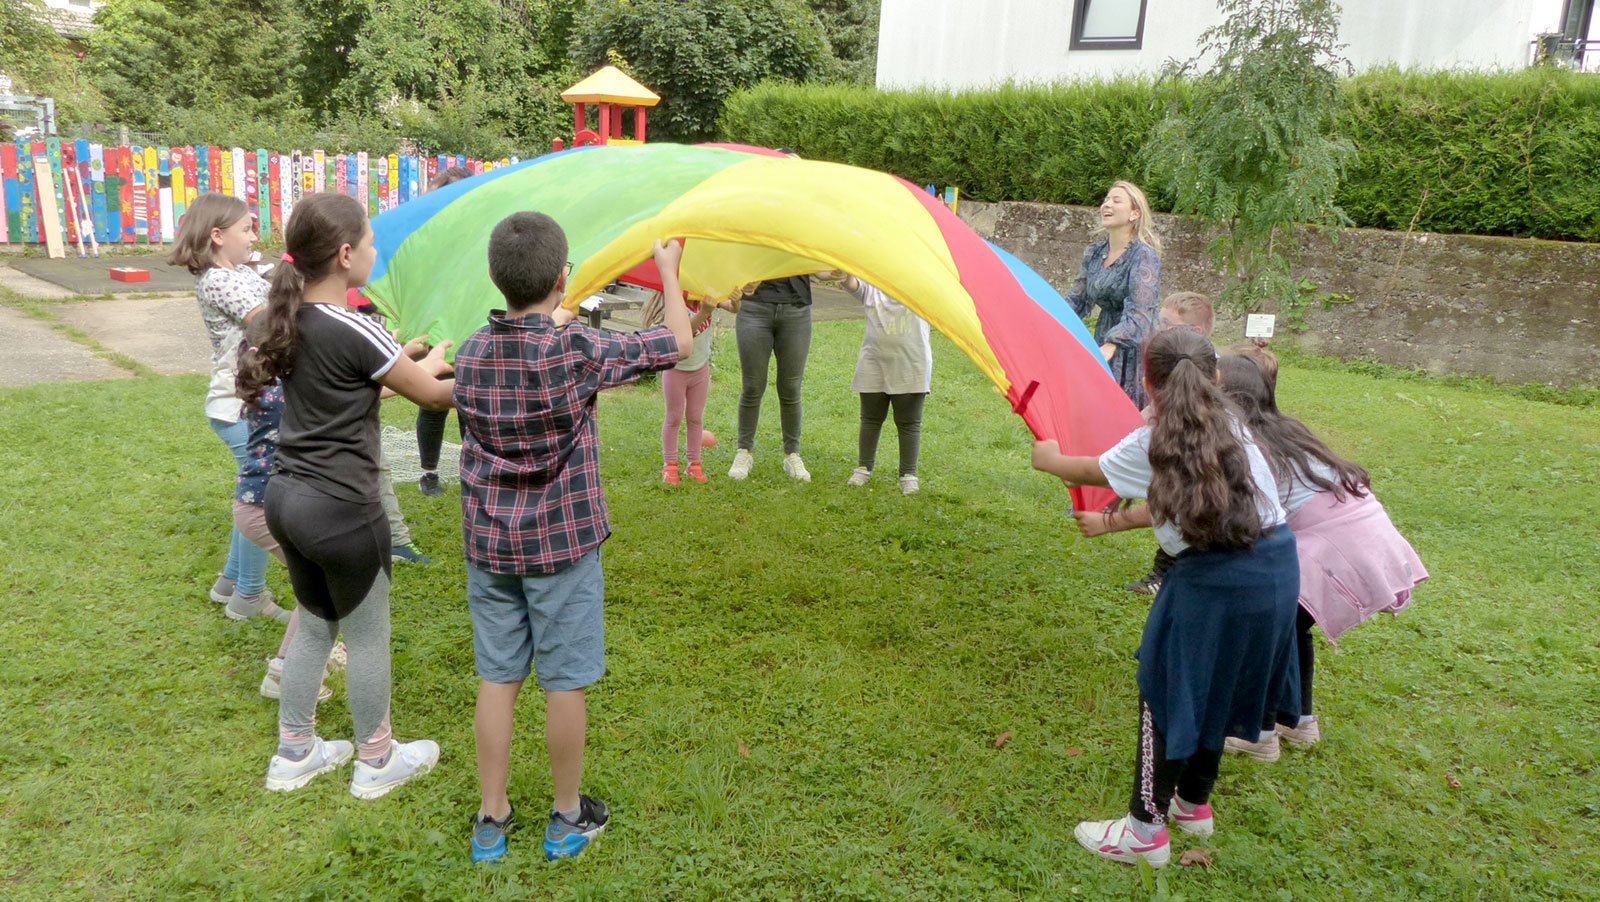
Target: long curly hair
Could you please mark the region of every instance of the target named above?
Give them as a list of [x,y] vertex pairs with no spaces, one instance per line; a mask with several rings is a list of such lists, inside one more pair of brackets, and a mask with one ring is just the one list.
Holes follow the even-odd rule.
[[[1370,486],[1370,476],[1364,468],[1336,454],[1300,421],[1280,412],[1276,403],[1275,392],[1259,362],[1243,355],[1229,355],[1219,361],[1223,392],[1238,408],[1255,441],[1263,451],[1280,484],[1286,485],[1296,478],[1323,491],[1332,491],[1338,500],[1365,496]],[[1335,478],[1331,480],[1314,472],[1313,465],[1318,462],[1334,472]]]
[[1156,410],[1148,451],[1152,474],[1148,500],[1155,519],[1176,524],[1186,544],[1200,550],[1241,550],[1252,548],[1262,532],[1256,504],[1258,489],[1252,478],[1248,455],[1238,432],[1234,410],[1216,383],[1217,353],[1209,341],[1190,328],[1171,328],[1158,331],[1146,342],[1142,357]]
[[340,248],[359,244],[366,229],[367,213],[356,199],[335,193],[312,194],[296,204],[285,229],[286,261],[274,268],[265,310],[248,327],[238,357],[236,388],[238,396],[254,408],[267,385],[292,373],[298,341],[296,322],[307,284],[333,273]]

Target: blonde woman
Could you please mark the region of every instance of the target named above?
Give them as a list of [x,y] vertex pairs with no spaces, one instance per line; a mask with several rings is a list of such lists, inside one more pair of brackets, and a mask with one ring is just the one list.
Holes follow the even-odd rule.
[[1128,181],[1116,181],[1100,204],[1100,225],[1096,238],[1086,249],[1081,266],[1066,300],[1078,315],[1085,318],[1093,306],[1101,310],[1095,326],[1095,339],[1114,377],[1137,407],[1142,409],[1148,404],[1140,370],[1140,347],[1157,325],[1160,293],[1161,243],[1152,226],[1149,204],[1142,190]]

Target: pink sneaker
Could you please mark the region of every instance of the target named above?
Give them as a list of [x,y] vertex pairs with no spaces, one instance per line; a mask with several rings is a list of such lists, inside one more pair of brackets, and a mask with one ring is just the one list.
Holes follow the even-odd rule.
[[1169,807],[1169,821],[1184,833],[1199,837],[1208,837],[1214,833],[1214,821],[1211,806],[1207,803],[1191,806],[1175,795]]
[[1130,865],[1142,857],[1152,868],[1163,868],[1170,859],[1170,844],[1166,827],[1160,827],[1149,842],[1141,841],[1129,824],[1130,814],[1114,820],[1080,822],[1073,832],[1082,846],[1100,857]]

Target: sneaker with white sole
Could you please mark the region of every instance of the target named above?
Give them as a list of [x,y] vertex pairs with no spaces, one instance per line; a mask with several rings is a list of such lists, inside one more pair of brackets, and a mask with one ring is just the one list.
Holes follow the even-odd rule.
[[784,472],[793,479],[800,482],[807,482],[811,481],[811,476],[798,453],[790,453],[783,458],[782,465]]
[[[232,597],[234,589],[235,582],[219,574],[208,592],[208,596],[211,601],[220,604],[227,604]],[[225,586],[229,589],[225,594],[221,589]]]
[[1153,868],[1163,868],[1170,859],[1170,843],[1166,827],[1159,827],[1150,841],[1141,841],[1129,823],[1132,815],[1112,820],[1079,822],[1073,833],[1084,848],[1102,858],[1130,865],[1142,858]]
[[1224,751],[1229,754],[1242,755],[1263,763],[1275,763],[1281,758],[1281,747],[1278,734],[1274,731],[1265,739],[1252,742],[1230,736],[1225,739]]
[[319,775],[336,769],[349,761],[354,752],[353,743],[341,740],[325,741],[320,738],[313,738],[311,751],[302,760],[294,761],[276,754],[271,757],[264,787],[269,791],[286,792],[300,788]]
[[[281,697],[281,682],[284,659],[270,656],[267,660],[266,671],[259,688],[260,694],[266,698],[276,700]],[[319,689],[317,700],[319,704],[331,698],[334,691],[324,683]]]
[[425,775],[437,764],[440,754],[440,746],[435,742],[426,738],[406,743],[391,740],[391,750],[388,762],[382,768],[375,768],[363,761],[356,762],[350,788],[351,794],[358,799],[369,800],[380,798],[411,779]]
[[331,649],[325,669],[325,678],[346,668],[348,664],[348,651],[344,642],[340,640],[335,642]]
[[900,477],[898,481],[898,487],[903,495],[912,495],[918,493],[920,486],[918,477],[914,475],[906,475]]
[[1169,821],[1184,833],[1199,837],[1210,837],[1214,832],[1214,817],[1209,803],[1191,805],[1175,795],[1169,806]]
[[865,467],[858,466],[847,479],[846,486],[863,486],[870,480],[872,471]]
[[543,852],[547,860],[567,859],[579,856],[604,830],[609,820],[609,810],[605,803],[585,795],[580,795],[579,815],[575,823],[568,821],[557,812],[551,812],[543,845]]
[[1319,721],[1314,718],[1293,728],[1279,723],[1276,727],[1276,734],[1293,749],[1306,749],[1319,742],[1321,737]]
[[259,593],[252,595],[246,595],[236,591],[227,601],[224,614],[228,619],[242,621],[257,616],[267,618],[286,625],[291,617],[291,612],[277,605],[273,593],[264,589]]
[[744,480],[749,476],[753,463],[753,455],[748,449],[738,449],[728,472],[729,479],[737,480]]

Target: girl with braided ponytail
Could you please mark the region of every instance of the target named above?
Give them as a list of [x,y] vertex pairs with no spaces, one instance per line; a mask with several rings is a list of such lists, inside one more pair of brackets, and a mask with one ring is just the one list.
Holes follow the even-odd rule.
[[[296,206],[285,230],[286,254],[274,272],[265,310],[250,323],[238,361],[238,395],[253,406],[272,382],[281,381],[284,405],[273,475],[266,487],[266,524],[282,550],[303,615],[286,652],[281,678],[277,751],[270,760],[265,783],[268,790],[290,791],[358,756],[350,790],[356,798],[374,799],[434,767],[440,750],[434,741],[394,742],[390,726],[389,591],[391,544],[387,520],[378,494],[379,394],[386,387],[426,408],[447,409],[454,384],[443,356],[450,343],[440,343],[422,361],[412,361],[385,330],[344,306],[347,292],[366,283],[376,257],[365,209],[352,198],[331,193],[311,195]],[[328,653],[341,631],[348,649],[347,693],[357,743],[322,740],[313,732],[317,695]]]
[[1277,496],[1271,468],[1217,385],[1217,354],[1208,340],[1189,328],[1158,331],[1143,348],[1145,386],[1154,403],[1154,419],[1098,458],[1063,456],[1054,440],[1034,443],[1033,467],[1057,476],[1069,485],[1108,485],[1124,498],[1147,498],[1148,505],[1125,512],[1078,514],[1080,523],[1098,525],[1114,519],[1127,521],[1114,529],[1146,524],[1175,561],[1156,594],[1137,655],[1140,717],[1135,782],[1128,813],[1119,819],[1081,822],[1074,831],[1081,844],[1099,856],[1129,864],[1142,857],[1153,867],[1165,866],[1171,855],[1165,821],[1194,836],[1209,836],[1215,828],[1209,801],[1227,736],[1256,740],[1264,713],[1298,706],[1298,672],[1294,641],[1299,575],[1294,539]]

